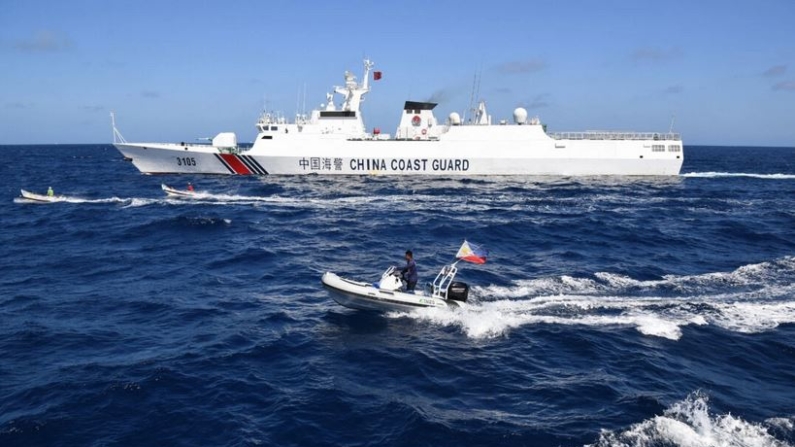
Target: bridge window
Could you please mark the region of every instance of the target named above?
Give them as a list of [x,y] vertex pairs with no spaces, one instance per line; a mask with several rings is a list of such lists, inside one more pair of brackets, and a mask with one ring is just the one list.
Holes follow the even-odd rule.
[[354,111],[320,111],[320,118],[356,118],[356,112]]
[[668,147],[668,151],[671,152],[681,152],[681,146],[679,145],[669,145]]
[[652,152],[665,152],[665,145],[652,145]]

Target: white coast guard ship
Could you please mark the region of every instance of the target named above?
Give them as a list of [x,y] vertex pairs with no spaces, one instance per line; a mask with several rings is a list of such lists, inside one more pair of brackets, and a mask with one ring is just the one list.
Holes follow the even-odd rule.
[[[308,116],[299,114],[291,123],[280,114],[264,112],[256,124],[258,134],[252,148],[239,147],[235,133],[220,133],[208,144],[168,143],[130,143],[125,141],[113,122],[114,146],[142,172],[148,174],[171,173],[246,175],[351,174],[420,175],[542,175],[567,176],[630,175],[678,175],[683,161],[683,142],[677,133],[629,132],[583,132],[547,133],[537,117],[529,120],[526,110],[519,108],[513,111],[513,122],[493,122],[484,102],[480,102],[471,120],[463,120],[457,112],[450,113],[443,123],[434,115],[435,103],[406,101],[394,137],[377,131],[367,132],[361,112],[361,105],[370,89],[370,74],[374,64],[366,59],[361,83],[349,71],[344,74],[345,83],[327,95],[327,102]],[[335,94],[342,96],[339,104],[335,103]],[[373,72],[374,79],[380,79],[380,72]]]

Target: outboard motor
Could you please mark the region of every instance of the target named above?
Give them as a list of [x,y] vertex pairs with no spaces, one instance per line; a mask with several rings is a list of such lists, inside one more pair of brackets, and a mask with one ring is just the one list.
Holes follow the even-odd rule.
[[468,298],[469,285],[463,282],[454,281],[449,285],[446,296],[447,300],[453,300],[457,301],[466,302]]

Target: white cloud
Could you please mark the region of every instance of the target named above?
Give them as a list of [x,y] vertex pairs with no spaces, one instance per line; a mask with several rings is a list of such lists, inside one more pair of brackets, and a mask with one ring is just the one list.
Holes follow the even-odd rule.
[[549,100],[550,94],[540,94],[537,95],[529,101],[528,106],[529,109],[536,109],[545,108],[550,106]]
[[777,66],[770,67],[770,68],[763,72],[763,76],[770,77],[779,76],[785,74],[787,70],[787,66],[785,65],[775,65]]
[[145,98],[153,99],[158,98],[160,97],[160,93],[156,91],[150,90],[145,90],[141,92],[141,96]]
[[518,61],[512,61],[504,63],[495,67],[496,71],[505,74],[515,74],[534,73],[546,69],[547,65],[543,60],[537,59],[528,59],[530,60]]
[[669,86],[663,90],[663,93],[668,94],[678,94],[683,92],[685,88],[681,85],[672,85],[670,86]]
[[70,39],[60,33],[50,30],[39,30],[31,38],[16,40],[13,44],[14,48],[20,51],[27,52],[58,52],[68,50],[72,48],[72,43]]
[[773,90],[782,91],[795,91],[795,81],[781,81],[772,86]]
[[684,54],[681,49],[677,47],[667,48],[669,49],[653,47],[644,47],[637,49],[631,53],[630,58],[633,61],[637,63],[648,62],[663,62],[679,58]]

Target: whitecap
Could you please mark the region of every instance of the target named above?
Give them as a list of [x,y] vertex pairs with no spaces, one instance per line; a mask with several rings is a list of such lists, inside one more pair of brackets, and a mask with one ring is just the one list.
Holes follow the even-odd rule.
[[776,180],[790,180],[795,179],[795,175],[791,174],[776,173],[772,174],[744,173],[714,172],[692,172],[680,174],[681,177],[692,178],[722,178],[741,177]]
[[[714,326],[732,332],[755,333],[773,330],[782,324],[795,323],[795,263],[790,256],[781,260],[743,266],[732,272],[679,276],[671,275],[659,280],[636,280],[624,276],[604,273],[595,275],[599,280],[566,276],[517,281],[513,287],[498,286],[474,287],[470,302],[461,309],[425,309],[410,313],[389,314],[391,317],[412,318],[425,323],[446,327],[457,327],[469,338],[490,338],[509,335],[510,330],[525,326],[549,324],[599,328],[622,327],[633,328],[643,335],[675,340],[681,339],[685,326]],[[676,291],[672,296],[661,295],[654,292],[667,292]],[[638,291],[653,294],[638,296]]]
[[[614,447],[664,445],[696,447],[784,447],[790,445],[772,435],[765,425],[751,422],[730,414],[715,415],[710,412],[708,399],[706,395],[696,392],[665,410],[663,414],[638,423],[623,431],[602,430],[598,441],[590,447]],[[783,424],[778,426],[791,434],[792,428]]]

